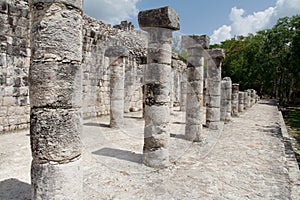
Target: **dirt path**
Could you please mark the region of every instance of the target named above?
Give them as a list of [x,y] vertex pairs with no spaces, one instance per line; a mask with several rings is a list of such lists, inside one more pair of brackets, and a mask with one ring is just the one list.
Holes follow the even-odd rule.
[[[108,127],[108,117],[89,120],[85,122],[82,138],[85,147],[84,156],[84,199],[218,199],[299,199],[300,194],[300,180],[299,169],[292,156],[284,144],[288,145],[287,141],[288,137],[281,126],[282,120],[276,106],[272,105],[267,102],[261,102],[228,124],[224,125],[223,131],[205,131],[203,135],[204,139],[203,143],[191,143],[183,139],[184,127],[184,113],[175,110],[172,115],[172,127],[170,156],[172,163],[169,168],[162,170],[155,170],[141,165],[141,158],[143,138],[143,121],[140,117],[141,113],[133,113],[127,114],[125,127],[120,130],[113,130]],[[0,136],[0,199],[30,199],[30,152],[28,131]]]

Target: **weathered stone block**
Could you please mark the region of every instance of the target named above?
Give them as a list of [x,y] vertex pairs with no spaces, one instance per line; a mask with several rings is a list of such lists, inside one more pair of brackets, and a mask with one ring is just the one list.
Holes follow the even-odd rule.
[[216,121],[220,121],[220,108],[209,108],[211,109],[207,109],[206,116],[207,121],[214,122],[212,121],[218,122]]
[[215,49],[211,49],[208,51],[210,56],[211,56],[212,59],[218,59],[223,60],[225,57],[225,53],[223,49],[218,49],[219,48]]
[[31,83],[30,85],[31,107],[44,107],[48,106],[65,108],[68,107],[80,107],[82,103],[81,88],[82,88],[81,79],[81,65],[58,63],[54,62],[36,63],[33,62],[31,65],[29,78]]
[[32,195],[32,199],[40,200],[49,199],[63,199],[68,200],[83,199],[82,183],[83,179],[82,166],[82,159],[77,160],[73,161],[66,164],[48,163],[39,163],[33,160],[31,168],[32,175],[31,180],[32,190],[31,188]]
[[203,67],[199,67],[189,66],[187,68],[187,78],[188,82],[201,81],[203,81]]
[[191,141],[195,142],[199,142],[204,138],[201,138],[201,135],[203,127],[202,124],[195,125],[189,124],[191,125],[185,126],[185,139]]
[[186,49],[189,48],[199,47],[204,49],[208,49],[209,48],[210,40],[209,36],[205,35],[191,35],[187,36],[182,36],[182,47]]
[[[187,94],[189,94],[189,96],[193,96],[198,97],[203,94],[203,85],[202,81],[192,81],[188,83],[187,86]],[[201,100],[203,99],[201,96]],[[197,98],[198,100],[200,99],[198,98]]]
[[151,43],[153,44],[149,44],[148,49],[147,62],[150,63],[170,64],[172,60],[170,55],[172,51],[172,49],[171,44],[167,43],[159,44],[161,43]]
[[145,71],[144,80],[145,84],[152,83],[150,84],[167,83],[171,80],[171,73],[172,69],[170,65],[155,63],[151,63],[146,65],[144,71]]
[[[200,52],[199,55],[188,55],[187,62],[188,60],[188,65],[190,65],[196,67],[204,67],[204,57],[205,56],[201,55],[206,53],[203,51],[199,51],[199,50],[196,52]],[[191,50],[190,48],[188,52],[189,52],[190,54]]]
[[[5,106],[1,106],[0,104],[0,117],[6,117],[7,115],[7,107]],[[1,122],[0,124],[2,125]]]
[[170,85],[166,83],[167,84],[153,84],[147,83],[149,84],[145,85],[145,104],[150,106],[155,105],[162,105],[169,104],[170,100]]
[[36,9],[40,9],[44,6],[48,4],[58,3],[65,4],[67,6],[74,7],[81,10],[82,6],[82,0],[42,0],[44,1],[38,0],[29,0],[30,4],[31,4],[36,7],[38,8]]
[[139,12],[138,16],[138,20],[140,28],[143,29],[153,27],[168,28],[166,29],[178,30],[180,29],[180,25],[179,16],[171,7],[163,7],[157,9],[147,10]]
[[105,56],[108,57],[127,57],[129,56],[129,52],[127,48],[124,46],[112,46],[108,47],[105,51]]
[[54,161],[64,163],[66,163],[75,158],[81,155],[82,144],[81,143],[80,136],[82,123],[81,118],[81,113],[79,110],[63,109],[32,109],[31,112],[30,130],[31,136],[31,146],[33,157],[36,160],[40,162],[45,162]]
[[209,81],[207,85],[208,85],[208,89],[207,94],[209,95],[216,96],[220,96],[221,94],[221,82],[219,81],[220,82],[216,81]]
[[208,66],[208,75],[207,79],[208,83],[212,81],[219,82],[221,82],[221,67],[214,67]]
[[203,117],[203,113],[196,111],[199,110],[200,110],[200,106],[198,104],[198,107],[194,107],[193,111],[191,108],[187,109],[186,118],[186,123],[187,125],[196,124],[201,124],[202,119]]
[[143,158],[143,163],[148,166],[150,166],[154,168],[164,168],[168,167],[170,163],[169,162],[169,154],[168,149],[160,147],[154,151],[148,151],[144,150],[142,160]]
[[[82,30],[82,19],[81,14],[78,10],[72,9],[65,9],[63,5],[56,4],[42,3],[38,0],[39,4],[33,7],[31,36],[32,61],[63,61],[68,62],[73,61],[82,62],[82,32],[77,30]],[[38,5],[43,6],[40,9]],[[75,3],[70,3],[71,6]]]
[[217,121],[219,122],[210,121],[208,122],[207,123],[207,127],[208,125],[209,129],[213,130],[217,130],[221,129],[222,125],[222,122]]
[[4,96],[2,102],[2,106],[15,106],[17,102],[17,99],[11,96]]
[[208,105],[210,108],[220,108],[221,100],[221,96],[213,96],[211,95],[207,98],[209,98]]
[[165,105],[166,106],[158,106],[154,105],[150,106],[146,105],[145,108],[145,117],[144,115],[145,123],[146,125],[151,124],[155,125],[166,124],[169,122],[170,109],[169,106]]

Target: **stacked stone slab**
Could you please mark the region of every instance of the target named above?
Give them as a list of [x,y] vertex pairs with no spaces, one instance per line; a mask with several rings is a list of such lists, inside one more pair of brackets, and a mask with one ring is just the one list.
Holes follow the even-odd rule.
[[80,138],[82,127],[81,101],[82,97],[81,67],[82,57],[82,0],[77,0],[73,1],[67,0],[30,0],[30,7],[32,12],[31,31],[31,46],[32,54],[29,75],[31,110],[30,125],[30,133],[32,156],[31,177],[32,199],[82,199],[82,169],[81,164],[82,144]]
[[192,35],[190,36],[182,36],[182,44],[183,48],[187,49],[187,59],[188,63],[187,70],[187,86],[186,109],[186,116],[185,137],[187,140],[194,141],[201,141],[201,136],[203,124],[203,85],[204,77],[203,73],[204,69],[204,58],[207,53],[207,49],[209,48],[210,38],[206,35]]
[[232,84],[232,116],[234,117],[238,117],[238,113],[239,101],[239,84]]
[[140,28],[148,32],[149,36],[148,53],[147,59],[148,63],[145,68],[144,75],[145,89],[144,96],[145,106],[144,115],[145,121],[144,136],[143,159],[143,163],[148,166],[156,168],[163,168],[169,166],[169,154],[168,150],[170,133],[170,110],[169,106],[170,102],[171,64],[171,56],[172,32],[180,28],[178,15],[170,6],[156,9],[143,11],[139,12],[138,19]]
[[126,60],[129,55],[129,53],[125,46],[113,46],[106,49],[105,56],[109,57],[110,61],[109,68],[110,66],[110,127],[113,128],[120,128],[123,126],[124,120],[124,86],[125,72],[125,68]]
[[221,121],[223,121],[226,123],[230,121],[231,117],[231,107],[232,89],[232,82],[230,77],[224,77],[221,84]]
[[251,91],[250,96],[251,98],[250,102],[252,103],[250,103],[252,108],[252,105],[253,107],[256,102],[256,91],[253,89],[249,90]]
[[250,108],[251,106],[251,101],[250,92],[251,94],[250,90],[246,90],[244,91],[245,93],[245,108],[246,110]]
[[208,128],[216,130],[220,128],[219,126],[220,124],[220,114],[221,92],[221,65],[222,61],[225,57],[225,54],[223,49],[211,49],[213,50],[209,50],[209,57],[207,71],[208,69],[207,86],[207,93],[208,99],[206,113],[206,125]]
[[238,112],[243,112],[244,110],[244,105],[245,93],[243,92],[239,92],[238,95],[238,103],[239,101],[238,108]]

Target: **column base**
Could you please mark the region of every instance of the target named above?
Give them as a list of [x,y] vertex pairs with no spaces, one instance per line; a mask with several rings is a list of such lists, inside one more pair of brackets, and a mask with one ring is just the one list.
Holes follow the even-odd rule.
[[169,166],[170,165],[169,160],[169,153],[167,149],[162,148],[154,151],[148,152],[144,152],[143,155],[142,159],[143,163],[144,164],[149,167],[156,168],[165,168]]
[[32,161],[31,170],[31,189],[32,199],[37,200],[45,200],[43,199],[52,200],[58,199],[73,200],[79,200],[83,199],[83,176],[81,162],[81,158],[78,160],[64,164],[54,164],[50,163],[42,164]]
[[221,122],[219,121],[215,122],[207,122],[207,127],[212,130],[220,130],[222,125],[221,126]]
[[185,131],[185,139],[189,141],[196,142],[201,142],[202,140],[200,136],[201,136],[202,130],[202,124],[198,125],[192,125],[186,124]]

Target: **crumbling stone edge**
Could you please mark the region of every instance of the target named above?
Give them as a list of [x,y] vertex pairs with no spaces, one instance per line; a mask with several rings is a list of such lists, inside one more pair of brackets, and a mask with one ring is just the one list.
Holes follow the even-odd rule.
[[284,150],[286,161],[286,168],[287,168],[290,181],[291,189],[291,199],[298,199],[300,195],[300,172],[298,163],[296,159],[295,153],[291,142],[291,138],[288,133],[284,120],[282,113],[280,110],[278,110],[280,130],[280,133],[282,137],[282,140],[284,144],[285,152]]

